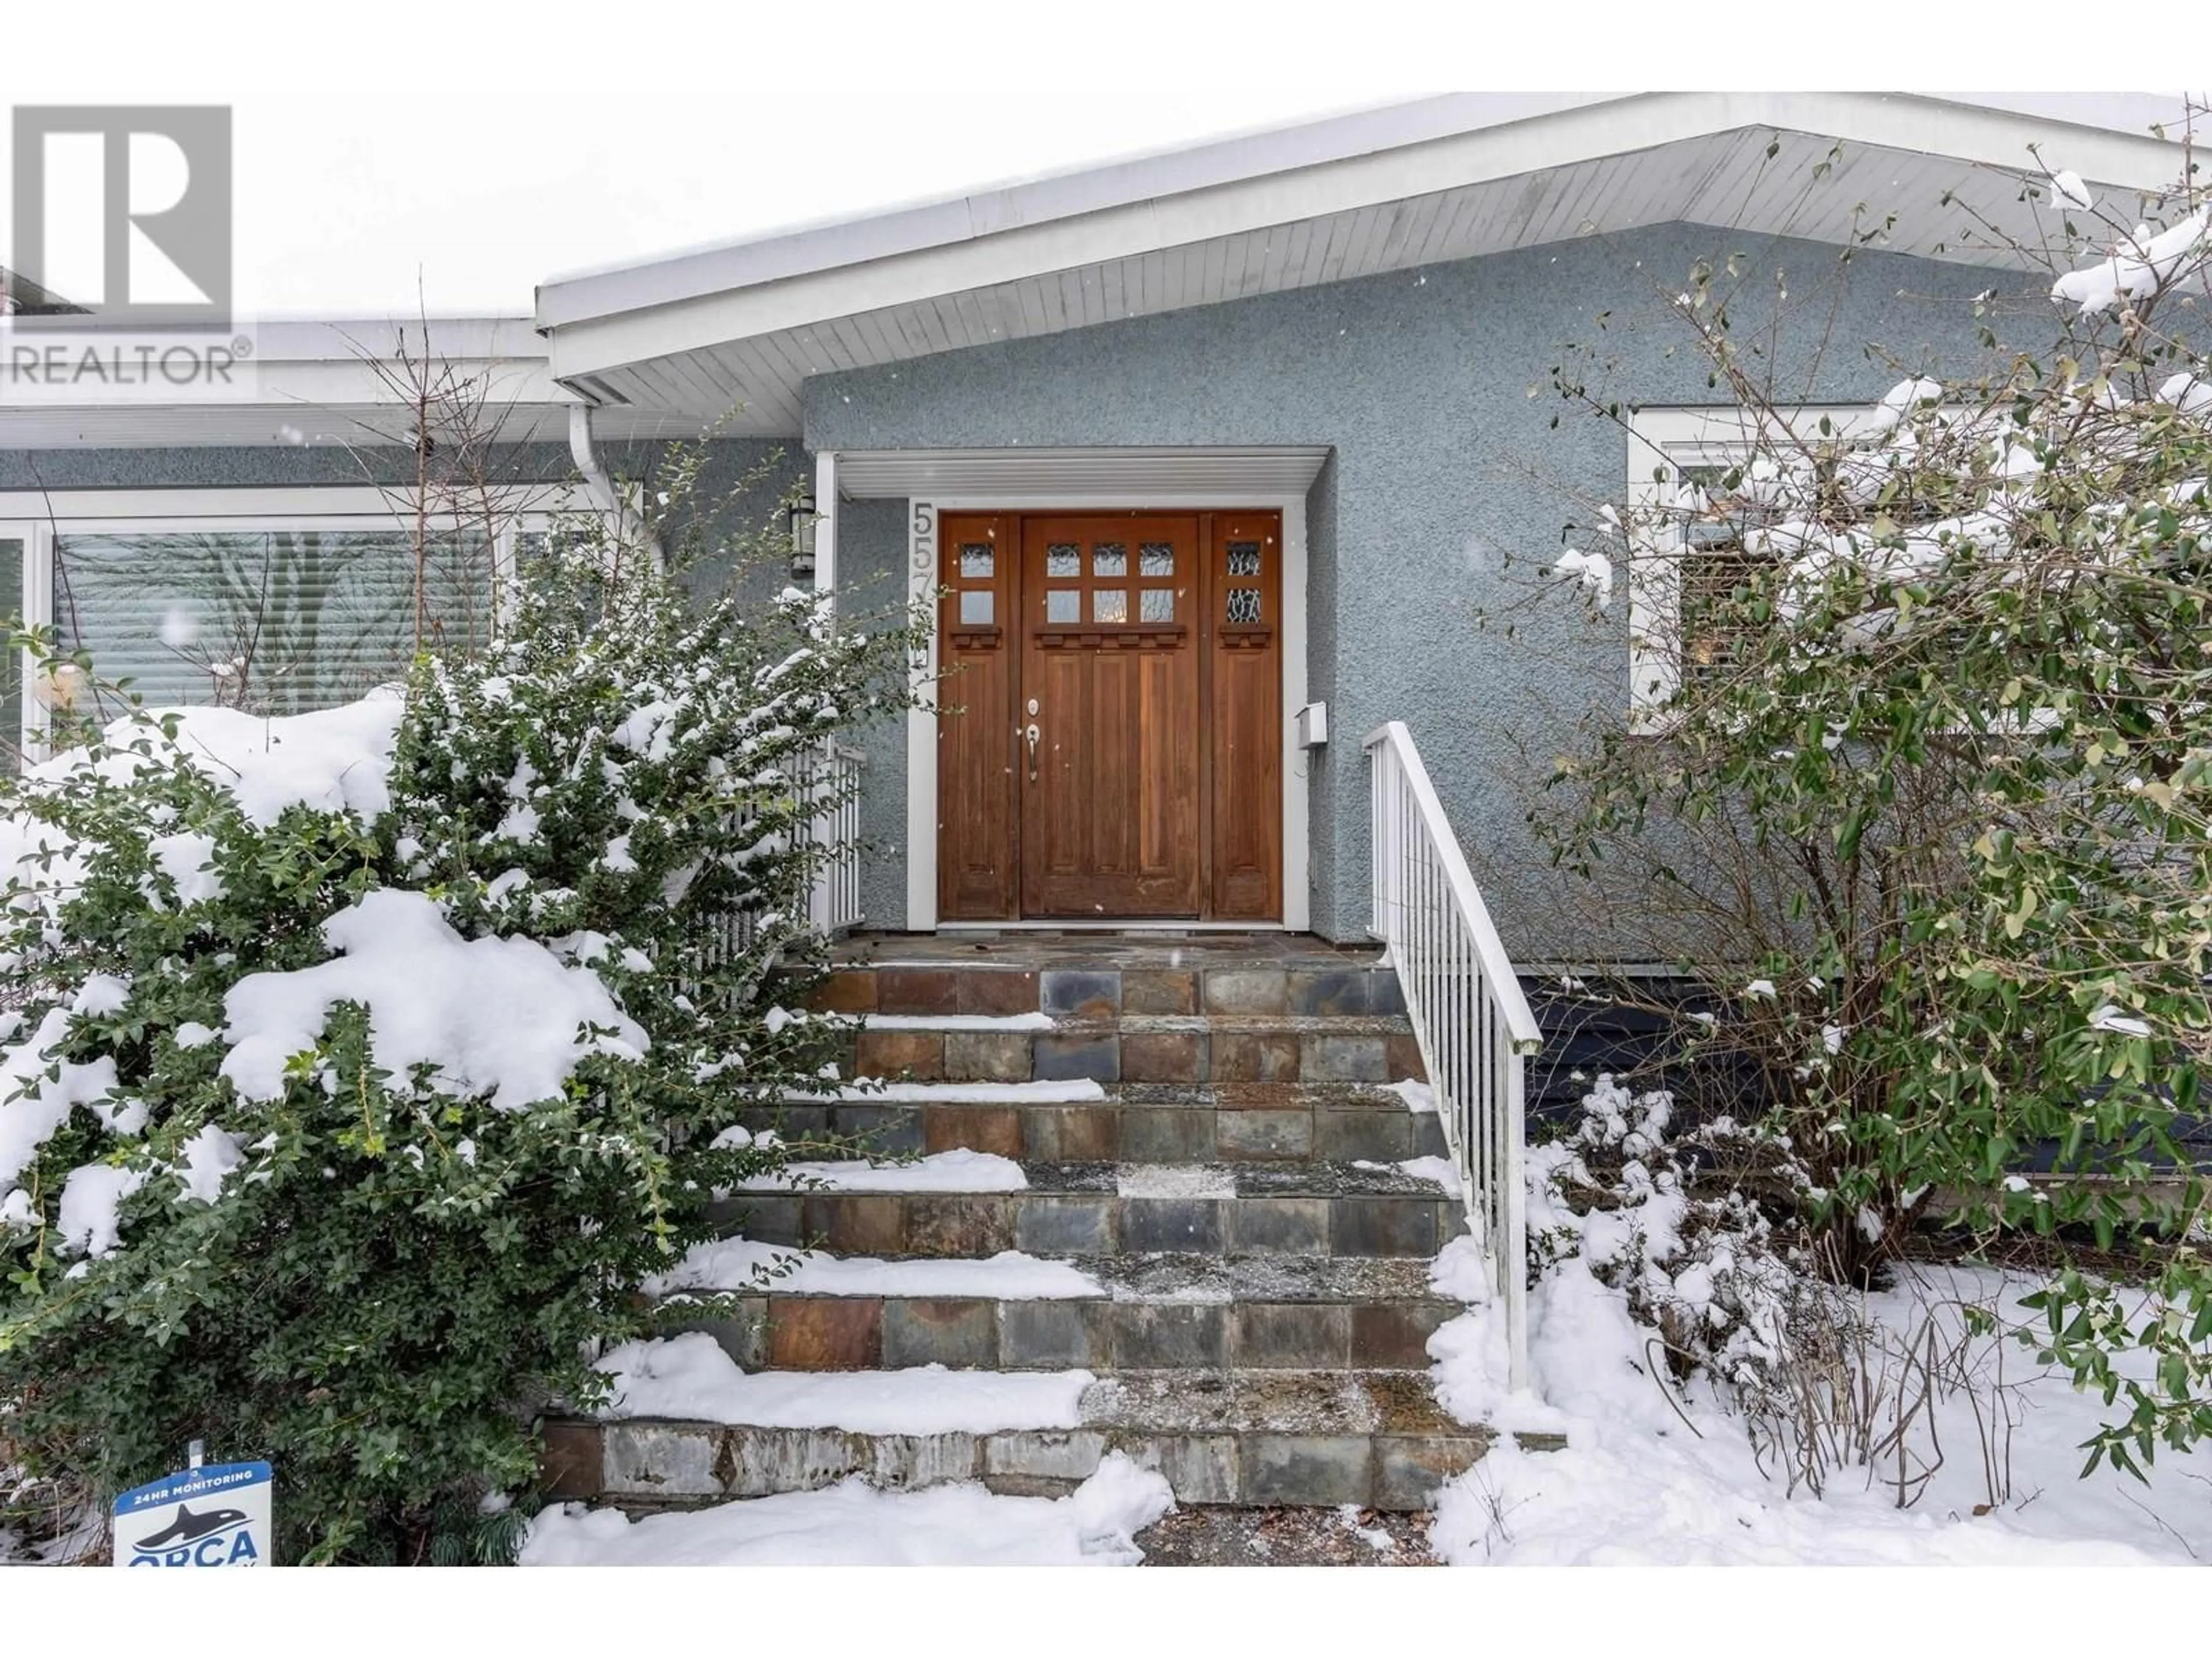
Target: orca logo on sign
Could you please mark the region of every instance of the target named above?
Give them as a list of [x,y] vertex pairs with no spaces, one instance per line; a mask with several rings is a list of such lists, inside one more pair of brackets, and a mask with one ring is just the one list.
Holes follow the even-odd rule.
[[179,325],[220,329],[229,326],[233,295],[232,111],[223,106],[21,106],[14,112],[14,266],[18,274],[70,305],[132,326]]
[[117,1565],[202,1568],[266,1565],[272,1534],[271,1476],[267,1463],[246,1463],[191,1468],[119,1495],[113,1513],[114,1559]]
[[223,1507],[205,1514],[196,1514],[188,1505],[180,1505],[171,1526],[137,1540],[131,1565],[214,1566],[241,1564],[258,1559],[245,1510]]

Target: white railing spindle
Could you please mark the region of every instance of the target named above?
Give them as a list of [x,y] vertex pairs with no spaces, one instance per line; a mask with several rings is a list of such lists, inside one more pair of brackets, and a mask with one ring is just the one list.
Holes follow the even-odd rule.
[[796,780],[818,806],[810,819],[806,836],[825,854],[817,869],[810,902],[810,919],[818,930],[831,934],[853,927],[860,919],[858,777],[864,754],[831,741],[807,760]]
[[1430,1079],[1450,1156],[1462,1183],[1471,1225],[1482,1243],[1505,1322],[1511,1388],[1527,1386],[1526,1195],[1523,1188],[1525,1059],[1541,1049],[1540,1032],[1408,729],[1394,720],[1369,733],[1373,931],[1386,945]]

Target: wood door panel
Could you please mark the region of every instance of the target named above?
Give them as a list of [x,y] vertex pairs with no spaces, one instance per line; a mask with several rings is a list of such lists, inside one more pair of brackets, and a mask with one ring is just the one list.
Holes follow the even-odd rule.
[[[1022,791],[1024,915],[1033,916],[1198,916],[1203,890],[1199,816],[1197,609],[1202,557],[1196,519],[1189,515],[1117,514],[1028,518],[1023,525],[1023,711],[1040,729],[1037,775]],[[1172,568],[1147,574],[1155,560]]]
[[[943,516],[939,659],[948,672],[939,688],[939,915],[948,920],[1182,917],[1239,921],[1279,921],[1282,907],[1281,515],[1274,512],[1135,514],[952,514]],[[1033,719],[1040,736],[1033,758],[1023,735]]]
[[1279,513],[1212,514],[1207,562],[1212,584],[1213,641],[1209,655],[1211,855],[1210,915],[1223,921],[1272,921],[1282,915],[1282,763],[1285,732],[1281,697],[1280,624],[1282,541]]
[[939,915],[948,920],[1002,920],[1016,915],[1018,902],[1018,831],[1013,710],[1019,647],[1010,602],[1016,587],[1018,553],[1008,515],[945,514],[939,524],[943,585],[952,590],[939,600],[939,660],[943,675],[933,690],[939,707]]

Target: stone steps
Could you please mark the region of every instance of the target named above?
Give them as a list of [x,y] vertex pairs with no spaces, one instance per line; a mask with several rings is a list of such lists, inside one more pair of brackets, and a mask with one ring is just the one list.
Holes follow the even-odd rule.
[[1183,965],[1205,953],[1183,947],[1132,951],[1130,963],[1025,969],[1018,964],[952,960],[855,962],[833,973],[813,998],[816,1007],[856,1014],[1008,1016],[1036,1011],[1069,1018],[1104,1018],[1118,1015],[1277,1014],[1326,1017],[1402,1014],[1404,1006],[1395,974],[1365,957],[1330,951],[1275,961],[1232,959],[1207,964]]
[[1418,1371],[1166,1370],[1103,1376],[1083,1391],[1079,1427],[908,1435],[660,1420],[562,1425],[549,1460],[551,1497],[601,1496],[629,1509],[680,1507],[826,1486],[855,1474],[888,1491],[974,1480],[1002,1494],[1058,1495],[1075,1487],[1113,1450],[1164,1474],[1180,1503],[1254,1505],[1351,1504],[1394,1511],[1431,1507],[1439,1482],[1468,1468],[1488,1449],[1490,1432],[1458,1423],[1442,1410]]
[[1463,1211],[1437,1184],[1391,1168],[1305,1160],[1293,1163],[1194,1164],[1023,1164],[1026,1188],[1005,1192],[886,1191],[735,1194],[718,1206],[731,1231],[769,1245],[821,1247],[842,1255],[876,1257],[987,1257],[1011,1249],[1043,1256],[1104,1256],[1123,1252],[1430,1258],[1463,1225]]
[[[1403,1015],[1316,1016],[1226,1012],[1184,1015],[1111,1013],[1092,1017],[1057,1017],[1050,1028],[1016,1029],[865,1024],[854,1037],[850,1062],[853,1076],[924,1082],[1123,1081],[1162,1083],[1379,1084],[1424,1076],[1419,1049]],[[963,1016],[915,1015],[901,1018],[953,1020]]]
[[895,1157],[964,1148],[1031,1162],[1190,1162],[1298,1159],[1395,1161],[1444,1154],[1442,1126],[1434,1113],[1412,1113],[1402,1096],[1373,1084],[1167,1083],[1108,1084],[1104,1100],[1069,1103],[1014,1103],[960,1099],[955,1091],[928,1101],[856,1101],[750,1108],[736,1118],[749,1131],[773,1130],[805,1155],[805,1142],[824,1137],[861,1142],[872,1155]]
[[[1073,1260],[1069,1264],[1100,1284],[1097,1296],[1050,1297],[835,1293],[767,1288],[739,1295],[730,1310],[672,1328],[708,1332],[744,1370],[898,1370],[926,1365],[1004,1370],[1296,1370],[1318,1371],[1425,1368],[1428,1337],[1462,1308],[1430,1290],[1426,1262],[1410,1259],[1152,1255]],[[681,1297],[669,1297],[663,1306],[679,1312]]]
[[[972,1479],[1007,1494],[1060,1494],[1080,1483],[1110,1450],[1164,1472],[1182,1504],[1419,1508],[1485,1452],[1491,1436],[1443,1413],[1429,1387],[1427,1340],[1462,1308],[1430,1287],[1429,1262],[1466,1224],[1457,1198],[1399,1164],[1443,1154],[1441,1125],[1389,1085],[1424,1074],[1394,975],[1364,954],[1280,937],[884,940],[881,961],[848,963],[820,987],[814,1007],[860,1017],[846,1076],[888,1079],[896,1089],[744,1109],[739,1125],[777,1133],[802,1162],[979,1152],[1018,1164],[1024,1186],[1002,1190],[1006,1165],[942,1159],[908,1176],[884,1162],[849,1190],[798,1184],[718,1200],[719,1218],[733,1238],[881,1261],[883,1267],[814,1261],[789,1282],[749,1285],[689,1315],[668,1297],[669,1329],[708,1334],[746,1375],[726,1397],[659,1395],[755,1421],[560,1423],[549,1431],[550,1492],[647,1509],[811,1489],[856,1474],[890,1490]],[[871,1425],[1045,1423],[1061,1426],[915,1433],[867,1432]],[[1018,1380],[1059,1403],[1009,1416],[998,1399]],[[757,1253],[736,1246],[716,1271],[746,1273]],[[918,1390],[928,1408],[884,1413],[880,1402]],[[1049,1265],[989,1262],[1013,1250]]]

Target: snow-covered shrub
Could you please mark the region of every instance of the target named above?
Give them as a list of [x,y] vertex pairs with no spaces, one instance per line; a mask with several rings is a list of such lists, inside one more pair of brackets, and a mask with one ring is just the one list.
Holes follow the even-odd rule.
[[1677,1132],[1666,1092],[1635,1093],[1602,1075],[1567,1134],[1532,1152],[1532,1254],[1539,1282],[1574,1257],[1600,1283],[1620,1293],[1632,1320],[1650,1331],[1642,1360],[1655,1384],[1705,1389],[1742,1424],[1759,1469],[1786,1490],[1820,1495],[1846,1474],[1892,1489],[1900,1508],[1916,1503],[1946,1455],[1933,1426],[1937,1407],[1962,1401],[1979,1434],[1989,1502],[2008,1495],[2005,1449],[2018,1415],[2003,1355],[2017,1341],[1986,1307],[1916,1288],[1916,1316],[1900,1328],[1886,1327],[1870,1313],[1863,1291],[1841,1284],[1809,1219],[1814,1212],[1807,1174],[1778,1134],[1717,1120]]
[[[2129,1464],[2212,1433],[2212,1281],[2201,1139],[2191,1144],[2212,1047],[2212,392],[2204,347],[2212,242],[2185,194],[2164,229],[2114,222],[2112,248],[2082,250],[2051,290],[2065,311],[2019,349],[1999,337],[2009,313],[1977,300],[1986,373],[1913,373],[1854,421],[1798,416],[1773,380],[1774,351],[1730,321],[1743,269],[1696,270],[1679,301],[1742,441],[1731,459],[1667,486],[1656,505],[1608,519],[1598,541],[1626,565],[1649,716],[1635,732],[1612,720],[1559,763],[1540,823],[1563,865],[1620,905],[1684,921],[1675,954],[1711,1012],[1686,1044],[1759,1078],[1816,1200],[1825,1261],[1855,1280],[1893,1255],[1933,1206],[1978,1237],[2021,1231],[2139,1250],[2149,1295],[2116,1301],[2070,1275],[2049,1291],[2050,1349],[2126,1407],[2094,1450]],[[2115,1380],[2108,1357],[2130,1346],[2157,1353],[2153,1381]],[[1558,389],[1610,420],[1622,409],[1566,373]]]
[[497,1552],[520,1534],[483,1497],[526,1486],[537,1457],[533,1415],[555,1403],[588,1407],[605,1385],[592,1354],[642,1328],[641,1282],[703,1237],[708,1199],[780,1155],[716,1137],[745,1101],[821,1082],[839,1044],[836,1023],[787,1014],[817,953],[804,917],[817,854],[800,831],[817,805],[799,781],[826,737],[904,698],[905,628],[828,637],[811,595],[750,604],[732,592],[690,602],[640,540],[571,527],[526,560],[504,642],[481,659],[419,663],[412,686],[323,713],[272,720],[211,708],[113,720],[85,747],[0,787],[0,994],[9,1012],[0,1097],[0,1424],[22,1455],[106,1493],[173,1467],[194,1437],[218,1457],[272,1460],[284,1559],[412,1560]]
[[1721,1119],[1675,1133],[1673,1099],[1663,1091],[1634,1094],[1609,1075],[1601,1075],[1570,1133],[1533,1153],[1558,1222],[1532,1237],[1532,1255],[1540,1262],[1578,1253],[1599,1280],[1625,1293],[1632,1316],[1660,1334],[1670,1367],[1678,1376],[1701,1367],[1728,1381],[1749,1381],[1752,1368],[1775,1357],[1785,1334],[1787,1304],[1795,1284],[1813,1272],[1805,1176],[1782,1139]]

